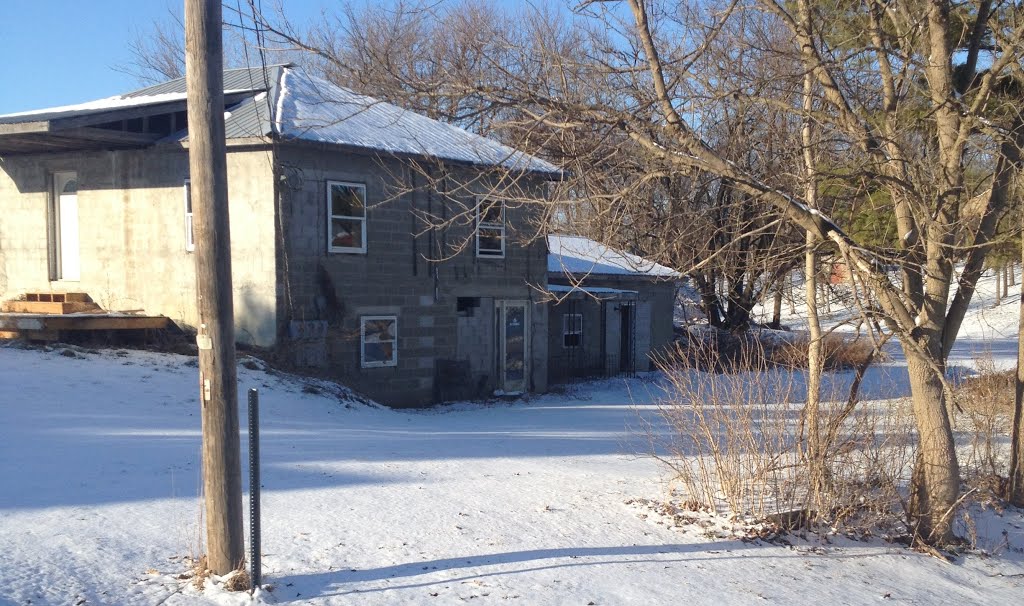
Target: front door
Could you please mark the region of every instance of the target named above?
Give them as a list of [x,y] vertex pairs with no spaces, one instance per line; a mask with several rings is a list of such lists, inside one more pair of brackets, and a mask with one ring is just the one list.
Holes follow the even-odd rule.
[[57,202],[56,207],[57,257],[58,261],[57,276],[58,280],[73,281],[80,281],[80,256],[79,217],[77,197],[77,179],[75,173],[58,173],[55,177],[55,182]]
[[528,388],[529,366],[529,345],[528,341],[529,309],[526,301],[496,301],[499,339],[499,390],[506,394],[516,394],[526,392]]

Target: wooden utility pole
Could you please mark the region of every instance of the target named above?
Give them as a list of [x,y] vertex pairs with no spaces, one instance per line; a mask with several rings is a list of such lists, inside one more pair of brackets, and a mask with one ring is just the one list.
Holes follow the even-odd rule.
[[206,511],[208,568],[215,574],[224,574],[240,567],[244,559],[239,431],[227,181],[224,114],[222,34],[222,12],[220,0],[185,0],[186,70],[190,173],[195,235],[195,252],[199,321],[198,342],[203,441],[202,460]]

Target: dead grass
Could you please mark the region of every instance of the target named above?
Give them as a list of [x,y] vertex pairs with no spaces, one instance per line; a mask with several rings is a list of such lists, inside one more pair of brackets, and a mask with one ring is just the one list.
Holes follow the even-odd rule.
[[201,591],[204,587],[206,581],[211,574],[208,565],[207,556],[203,555],[196,560],[195,560],[191,569],[191,581],[194,587]]
[[248,572],[242,567],[225,578],[223,588],[228,591],[233,592],[249,591],[251,587],[251,581]]
[[[789,369],[807,368],[809,339],[806,335],[776,331],[752,331],[736,334],[711,327],[703,327],[699,330],[689,330],[678,338],[677,344],[687,367],[720,373],[759,371],[777,367]],[[823,338],[824,369],[829,371],[855,369],[862,366],[870,359],[875,348],[872,342],[865,338],[849,338],[832,332]]]

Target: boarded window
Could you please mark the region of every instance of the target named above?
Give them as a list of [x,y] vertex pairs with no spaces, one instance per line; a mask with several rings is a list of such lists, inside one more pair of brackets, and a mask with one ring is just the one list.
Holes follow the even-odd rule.
[[397,316],[366,316],[361,318],[361,366],[365,368],[397,366]]

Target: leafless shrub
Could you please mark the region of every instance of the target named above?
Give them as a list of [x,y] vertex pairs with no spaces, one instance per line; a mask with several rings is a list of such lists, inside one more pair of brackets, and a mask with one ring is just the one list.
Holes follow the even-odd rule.
[[707,373],[703,369],[713,365],[713,361],[698,359],[719,354],[713,348],[698,349],[692,343],[658,362],[671,384],[658,410],[666,426],[656,447],[660,458],[673,470],[681,499],[692,507],[774,521],[785,527],[819,526],[861,534],[881,532],[894,536],[905,532],[906,501],[902,490],[907,484],[916,448],[912,416],[904,403],[851,408],[847,400],[828,393],[822,398],[821,417],[822,470],[812,473],[806,454],[806,438],[803,420],[803,374],[777,366],[754,372]]
[[[677,342],[687,365],[715,372],[734,372],[757,371],[777,367],[792,369],[806,368],[808,364],[809,337],[801,334],[755,331],[734,334],[724,330],[703,326],[689,328],[679,336]],[[861,367],[875,355],[875,347],[869,338],[851,338],[831,332],[823,338],[824,370],[847,370]]]
[[955,396],[959,409],[958,427],[967,440],[962,466],[963,480],[969,487],[977,490],[979,500],[990,501],[1005,493],[1004,489],[1007,481],[1009,454],[1009,437],[1007,431],[1010,426],[1013,409],[1015,371],[997,371],[989,357],[976,362],[981,373],[965,380],[956,387]]
[[[874,345],[869,339],[861,338],[848,338],[836,333],[832,333],[825,336],[822,340],[822,349],[825,370],[846,370],[860,367],[872,356],[875,349]],[[770,361],[775,364],[790,368],[807,368],[809,340],[807,336],[800,335],[782,342],[767,350]]]

